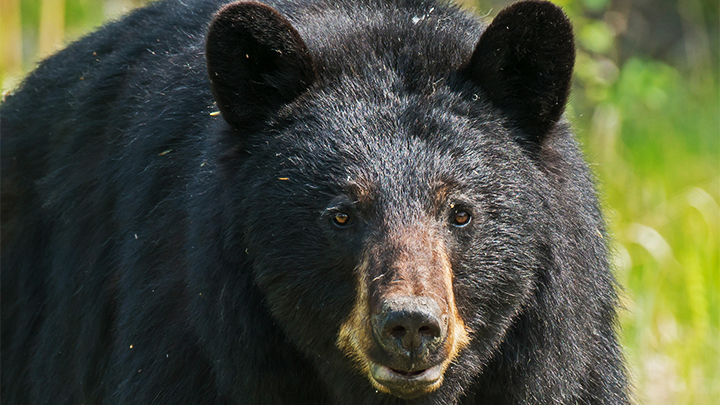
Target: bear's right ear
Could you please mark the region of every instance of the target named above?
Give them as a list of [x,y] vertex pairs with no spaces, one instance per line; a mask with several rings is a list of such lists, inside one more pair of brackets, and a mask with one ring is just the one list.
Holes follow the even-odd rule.
[[522,142],[529,145],[539,145],[549,130],[559,119],[565,107],[569,94],[575,57],[574,37],[570,21],[559,7],[547,1],[535,0],[523,0],[502,10],[483,33],[465,70],[465,74],[482,88],[490,101],[506,114],[526,134]]
[[271,7],[254,1],[232,3],[219,10],[209,28],[206,45],[207,66],[213,95],[225,120],[236,130],[251,126],[303,93],[314,82],[316,75],[313,61],[303,40],[290,22]]

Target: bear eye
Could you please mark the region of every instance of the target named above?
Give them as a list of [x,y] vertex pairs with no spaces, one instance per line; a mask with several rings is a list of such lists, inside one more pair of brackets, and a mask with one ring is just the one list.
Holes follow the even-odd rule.
[[470,223],[471,219],[471,215],[468,213],[464,211],[460,211],[455,213],[454,214],[451,220],[452,224],[457,227],[463,227]]
[[351,221],[350,216],[347,214],[342,212],[338,212],[333,215],[332,220],[335,225],[339,227],[346,227],[350,225]]

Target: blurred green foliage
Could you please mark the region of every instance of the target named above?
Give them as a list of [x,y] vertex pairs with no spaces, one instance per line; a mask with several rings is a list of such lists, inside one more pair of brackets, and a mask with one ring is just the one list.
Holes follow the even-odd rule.
[[[718,0],[555,0],[568,12],[575,26],[578,48],[574,91],[568,111],[596,175],[612,236],[613,260],[619,282],[624,288],[622,294],[621,333],[639,402],[651,404],[720,404],[720,187],[720,95],[718,79]],[[141,0],[1,0],[0,9],[0,80],[4,91],[10,90],[38,59],[111,18],[145,2]],[[480,11],[490,19],[510,0],[460,0],[464,5]]]

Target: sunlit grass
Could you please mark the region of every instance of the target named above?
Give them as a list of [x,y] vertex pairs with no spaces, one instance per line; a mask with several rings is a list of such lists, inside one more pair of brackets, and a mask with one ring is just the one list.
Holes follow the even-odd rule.
[[718,86],[711,72],[694,72],[694,77],[684,77],[671,67],[652,61],[632,60],[626,63],[604,102],[595,108],[591,119],[580,118],[578,123],[590,159],[598,163],[594,168],[599,177],[610,228],[614,234],[614,260],[619,281],[626,289],[623,295],[622,334],[640,402],[650,404],[720,404],[720,206],[720,161],[720,123]]

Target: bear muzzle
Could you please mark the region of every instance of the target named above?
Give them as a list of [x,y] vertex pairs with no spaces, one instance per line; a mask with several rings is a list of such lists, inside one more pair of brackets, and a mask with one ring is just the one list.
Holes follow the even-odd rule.
[[380,311],[370,317],[375,347],[373,358],[380,361],[370,363],[370,374],[375,381],[387,388],[397,396],[411,398],[427,391],[441,382],[444,369],[442,364],[447,354],[444,348],[448,327],[448,317],[433,298],[422,296],[402,296],[385,299],[380,307]]
[[441,348],[447,333],[447,318],[436,301],[430,297],[418,296],[406,296],[384,299],[379,312],[371,316],[372,333],[376,343],[387,355],[389,362],[395,362],[404,371],[410,372],[417,368],[416,363],[425,363]]
[[402,398],[409,399],[433,392],[442,385],[444,373],[459,353],[469,343],[469,334],[455,304],[452,267],[442,235],[431,226],[416,225],[391,232],[387,237],[368,245],[356,269],[357,283],[355,306],[339,329],[337,344],[362,374],[366,375],[375,389]]

